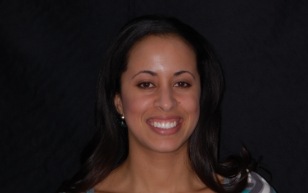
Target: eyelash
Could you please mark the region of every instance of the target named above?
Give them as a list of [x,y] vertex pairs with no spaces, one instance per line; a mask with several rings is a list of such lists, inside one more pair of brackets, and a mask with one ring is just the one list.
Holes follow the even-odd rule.
[[[142,82],[137,84],[138,87],[143,89],[147,89],[155,87],[155,85],[153,83],[149,82]],[[176,82],[174,86],[177,87],[183,88],[187,88],[191,87],[191,84],[183,81],[179,81],[181,82]]]
[[179,81],[181,82],[178,82],[174,85],[179,85],[175,87],[187,88],[191,87],[191,84],[183,81]]
[[154,84],[150,82],[140,82],[142,83],[138,83],[137,85],[139,88],[146,89],[154,87]]

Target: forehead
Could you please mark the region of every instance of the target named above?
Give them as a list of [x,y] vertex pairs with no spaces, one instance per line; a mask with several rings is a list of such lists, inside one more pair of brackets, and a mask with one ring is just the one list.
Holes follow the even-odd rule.
[[133,50],[134,50],[139,47],[144,46],[148,44],[153,44],[153,42],[155,42],[159,41],[160,43],[173,42],[177,42],[181,44],[186,46],[186,47],[191,49],[191,51],[195,52],[193,47],[189,42],[179,35],[170,33],[171,34],[153,34],[147,35],[136,41],[133,45],[129,50],[128,53],[128,57],[129,57]]
[[127,68],[136,67],[136,64],[143,65],[141,66],[153,65],[153,63],[162,64],[171,64],[176,67],[183,67],[186,65],[196,67],[196,55],[192,46],[180,37],[176,35],[150,35],[143,38],[134,45],[130,50],[128,54],[127,63]]

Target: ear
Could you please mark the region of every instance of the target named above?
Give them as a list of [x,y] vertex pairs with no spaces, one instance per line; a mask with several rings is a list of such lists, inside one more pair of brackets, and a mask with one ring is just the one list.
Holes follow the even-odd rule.
[[117,93],[114,98],[114,104],[118,113],[122,115],[123,115],[123,111],[122,100],[120,94]]

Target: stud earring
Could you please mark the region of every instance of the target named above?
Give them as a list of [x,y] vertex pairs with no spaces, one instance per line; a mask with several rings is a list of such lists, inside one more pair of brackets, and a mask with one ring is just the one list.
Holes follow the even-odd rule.
[[124,115],[121,115],[121,127],[126,127],[125,120],[125,119]]

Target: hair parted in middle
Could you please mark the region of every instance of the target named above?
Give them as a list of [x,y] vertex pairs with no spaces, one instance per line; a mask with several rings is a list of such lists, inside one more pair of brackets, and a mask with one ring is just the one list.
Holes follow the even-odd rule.
[[[201,89],[200,102],[200,116],[196,127],[189,139],[188,144],[188,154],[191,166],[203,183],[213,190],[219,192],[237,192],[245,187],[247,179],[247,174],[246,169],[249,163],[249,157],[234,156],[224,162],[219,162],[218,157],[218,150],[220,121],[220,103],[223,91],[223,77],[221,68],[215,55],[212,48],[205,38],[191,27],[174,18],[161,16],[144,16],[135,19],[126,24],[122,29],[107,53],[99,78],[97,104],[96,125],[99,132],[98,136],[99,140],[95,150],[87,161],[84,167],[74,185],[76,189],[87,190],[105,178],[127,158],[128,153],[128,135],[127,128],[121,127],[121,115],[117,112],[114,102],[115,95],[120,93],[121,87],[120,79],[122,74],[126,69],[130,51],[136,43],[148,36],[174,36],[178,37],[191,47],[196,56],[197,68],[200,77]],[[217,177],[217,174],[235,180],[231,180],[226,184],[222,185]]]

